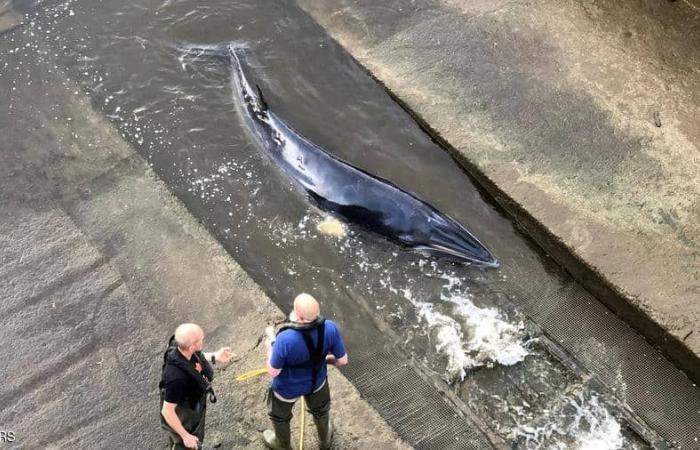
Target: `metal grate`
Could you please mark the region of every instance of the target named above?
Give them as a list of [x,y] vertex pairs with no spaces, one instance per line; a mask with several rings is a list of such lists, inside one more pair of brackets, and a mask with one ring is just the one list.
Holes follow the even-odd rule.
[[343,368],[342,372],[351,381],[361,394],[399,434],[405,440],[418,449],[482,449],[495,447],[490,440],[471,419],[460,416],[454,406],[447,403],[436,388],[421,377],[412,366],[395,354],[386,352],[353,352],[353,360],[351,364]]
[[[700,389],[638,334],[579,285],[572,282],[562,289],[548,290],[534,283],[525,283],[518,307],[540,325],[545,333],[574,358],[576,362],[607,388],[639,418],[673,445],[679,448],[700,448]],[[517,278],[523,281],[533,279],[522,275]]]

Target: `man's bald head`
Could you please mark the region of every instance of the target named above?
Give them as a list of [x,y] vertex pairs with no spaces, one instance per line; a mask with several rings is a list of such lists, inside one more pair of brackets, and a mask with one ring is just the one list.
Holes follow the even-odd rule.
[[299,322],[312,322],[317,318],[320,312],[320,308],[319,304],[315,298],[309,294],[303,293],[297,296],[294,300],[294,311]]
[[[188,350],[193,346],[199,345],[199,347],[203,347],[203,342],[204,334],[202,328],[193,323],[185,323],[180,325],[179,325],[175,331],[175,340],[178,346],[182,350]],[[202,348],[197,348],[193,351],[200,351]]]

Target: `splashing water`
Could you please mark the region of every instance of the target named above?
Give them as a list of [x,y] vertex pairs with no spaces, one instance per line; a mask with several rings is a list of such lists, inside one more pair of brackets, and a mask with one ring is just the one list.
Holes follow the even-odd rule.
[[625,442],[620,423],[600,402],[598,396],[594,394],[587,398],[581,394],[569,397],[563,408],[562,408],[550,416],[545,424],[539,427],[525,425],[517,427],[513,430],[513,437],[523,443],[526,448],[542,448],[592,450],[615,450],[624,448]]
[[[520,322],[516,325],[507,322],[496,308],[478,308],[465,293],[451,294],[444,290],[440,298],[451,307],[451,316],[435,310],[435,304],[416,300],[410,290],[406,288],[403,292],[404,297],[411,302],[416,309],[418,317],[425,322],[437,339],[436,351],[447,358],[446,371],[450,379],[463,380],[468,370],[484,366],[490,367],[494,364],[513,365],[523,360],[529,353],[523,340],[524,323]],[[447,280],[450,288],[458,283],[453,280]]]
[[503,320],[497,308],[478,308],[467,297],[457,296],[443,297],[444,300],[455,305],[454,313],[465,320],[469,338],[467,345],[469,350],[477,354],[476,361],[481,365],[491,362],[496,362],[502,365],[513,365],[523,360],[528,353],[522,341],[522,332],[525,328],[523,321],[515,325]]
[[413,300],[409,290],[405,289],[404,295],[416,308],[418,317],[427,323],[428,329],[436,331],[437,338],[436,351],[447,357],[447,363],[446,372],[451,379],[458,378],[462,380],[466,374],[465,369],[474,367],[478,364],[468,353],[465,349],[463,343],[464,339],[460,324],[454,319],[441,313],[434,311],[434,305],[430,303],[417,301]]
[[578,436],[579,449],[584,450],[615,450],[623,447],[624,441],[619,422],[603,407],[599,405],[597,397],[593,397],[587,405],[578,406],[576,424],[580,426],[581,418],[588,422],[590,430]]

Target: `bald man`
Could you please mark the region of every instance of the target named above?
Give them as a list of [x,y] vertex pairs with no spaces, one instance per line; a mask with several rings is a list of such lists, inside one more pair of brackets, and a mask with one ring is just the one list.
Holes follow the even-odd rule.
[[295,298],[293,311],[290,315],[290,322],[282,326],[278,332],[274,343],[270,346],[267,365],[268,373],[273,379],[268,398],[268,411],[274,430],[265,430],[263,434],[264,441],[269,448],[280,450],[291,449],[290,424],[294,403],[303,395],[311,412],[318,431],[320,448],[325,449],[331,448],[333,431],[330,419],[330,394],[327,378],[327,364],[333,364],[338,367],[347,364],[348,358],[341,335],[335,323],[320,316],[320,307],[315,298],[308,294],[302,293]]
[[197,324],[185,323],[177,327],[165,354],[161,381],[159,385],[162,399],[161,420],[162,427],[168,431],[173,449],[194,449],[201,448],[205,432],[205,419],[207,395],[215,402],[215,397],[211,384],[214,373],[212,365],[219,363],[224,364],[229,362],[232,355],[229,347],[223,347],[213,353],[203,353],[204,333]]

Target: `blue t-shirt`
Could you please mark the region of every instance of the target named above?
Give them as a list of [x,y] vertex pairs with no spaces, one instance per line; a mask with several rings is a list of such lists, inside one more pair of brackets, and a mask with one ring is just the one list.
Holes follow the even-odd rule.
[[[319,388],[327,377],[327,365],[323,363],[317,375],[316,384],[311,390],[313,371],[311,367],[290,367],[309,361],[310,355],[301,332],[293,329],[288,329],[283,331],[277,336],[272,348],[271,366],[276,369],[282,369],[281,373],[273,379],[272,388],[282,397],[290,399],[305,395]],[[324,347],[324,354],[332,353],[337,359],[344,357],[346,352],[340,333],[335,323],[330,320],[325,320]],[[318,341],[318,329],[313,329],[310,334],[315,347]]]

